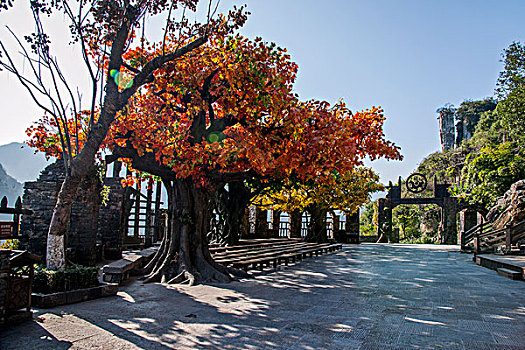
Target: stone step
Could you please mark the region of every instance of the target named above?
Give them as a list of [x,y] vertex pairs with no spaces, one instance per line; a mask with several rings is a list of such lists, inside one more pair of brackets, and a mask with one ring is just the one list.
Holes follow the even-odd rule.
[[521,272],[505,268],[498,268],[497,271],[498,274],[506,278],[513,280],[522,280],[523,278],[522,274]]
[[136,270],[142,268],[153,256],[159,247],[157,245],[143,250],[123,253],[123,258],[105,265],[102,269],[103,281],[111,283],[120,283],[128,278],[132,270]]

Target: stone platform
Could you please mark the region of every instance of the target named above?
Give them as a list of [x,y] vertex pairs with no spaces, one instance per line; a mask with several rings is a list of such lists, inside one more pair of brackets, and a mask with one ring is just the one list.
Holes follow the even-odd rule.
[[525,256],[513,255],[482,254],[478,254],[474,259],[477,264],[488,268],[494,270],[496,270],[499,274],[512,279],[525,280]]
[[158,284],[141,285],[140,281],[131,281],[121,287],[117,296],[46,310],[36,310],[35,321],[0,331],[0,349],[291,349],[499,349],[516,350],[525,349],[525,282],[506,279],[494,272],[474,264],[470,255],[460,254],[456,246],[360,244],[344,246],[343,251],[299,263],[253,279],[225,284],[168,287]]

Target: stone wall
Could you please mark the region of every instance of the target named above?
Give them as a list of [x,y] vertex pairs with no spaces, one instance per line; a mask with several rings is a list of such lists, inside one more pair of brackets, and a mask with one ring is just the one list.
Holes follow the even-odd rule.
[[[20,230],[22,237],[21,242],[23,248],[41,257],[45,262],[47,232],[59,190],[65,176],[64,167],[60,160],[44,168],[36,182],[26,182],[24,186],[23,207],[34,211],[32,216],[23,216]],[[98,217],[99,213],[101,184],[97,174],[94,170],[89,178],[83,182],[72,209],[71,224],[67,238],[68,256],[72,261],[85,265],[94,265],[96,256],[95,251]]]
[[21,241],[23,249],[27,250],[39,256],[45,261],[46,249],[47,230],[51,219],[57,196],[62,182],[64,178],[64,170],[63,166],[59,161],[46,167],[41,173],[37,181],[24,183],[23,208],[33,210],[33,215],[29,216],[26,215],[22,216],[20,231],[22,237]]
[[122,249],[123,233],[121,229],[124,219],[122,216],[122,207],[125,191],[122,186],[120,177],[114,177],[110,178],[103,178],[104,185],[109,187],[109,195],[106,203],[101,205],[99,213],[98,239],[102,245],[104,252],[104,258],[109,259],[120,259],[122,255]]
[[73,260],[81,265],[92,266],[96,263],[96,244],[98,228],[99,211],[101,203],[101,195],[102,185],[98,173],[94,172],[82,184],[72,209],[71,221],[67,244],[67,249],[72,249],[75,255]]

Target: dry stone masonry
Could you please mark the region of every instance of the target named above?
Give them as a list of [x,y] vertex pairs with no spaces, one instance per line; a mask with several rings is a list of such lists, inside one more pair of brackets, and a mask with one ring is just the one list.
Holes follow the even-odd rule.
[[[72,209],[71,224],[67,238],[67,245],[68,249],[67,258],[82,265],[93,265],[97,258],[97,239],[111,259],[120,257],[122,246],[122,240],[120,232],[123,191],[119,178],[109,178],[104,181],[110,189],[107,205],[101,205],[102,200],[101,195],[102,185],[97,171],[93,171],[88,178],[84,180]],[[44,168],[36,182],[25,182],[23,201],[23,207],[34,211],[34,215],[23,218],[21,225],[22,243],[23,248],[45,259],[47,234],[58,192],[65,176],[63,164],[60,160]]]

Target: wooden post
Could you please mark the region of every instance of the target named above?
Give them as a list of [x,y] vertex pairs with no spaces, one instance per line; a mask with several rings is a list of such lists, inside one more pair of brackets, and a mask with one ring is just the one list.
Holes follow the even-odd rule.
[[465,250],[465,236],[464,238],[465,233],[466,232],[462,231],[460,233],[460,251],[464,252]]
[[31,303],[32,291],[32,287],[34,276],[34,263],[32,262],[30,262],[29,271],[29,279],[28,294],[28,298],[26,310],[28,312],[32,311],[31,310]]
[[154,242],[158,241],[161,239],[160,234],[160,211],[162,183],[159,179],[156,184],[155,195],[155,200],[154,213],[155,217],[154,228]]
[[116,178],[120,177],[120,173],[122,165],[122,162],[118,161],[115,161],[113,164],[112,178]]
[[140,182],[137,182],[136,187],[136,193],[135,204],[134,227],[133,236],[136,238],[140,237],[139,236],[139,231],[140,211],[140,191],[141,189]]
[[479,233],[475,233],[473,241],[474,247],[474,255],[476,255],[480,254],[480,244]]
[[16,237],[16,235],[17,237],[19,232],[20,216],[20,212],[22,208],[22,202],[20,197],[18,197],[16,202],[15,207],[16,212],[13,217],[13,222],[12,235]]
[[506,245],[505,250],[505,254],[509,254],[511,251],[512,240],[511,229],[512,229],[511,225],[507,225],[505,228],[505,239]]
[[145,234],[145,247],[149,247],[152,245],[153,241],[151,229],[152,207],[153,182],[152,181],[148,183],[147,193],[146,204],[146,211]]

